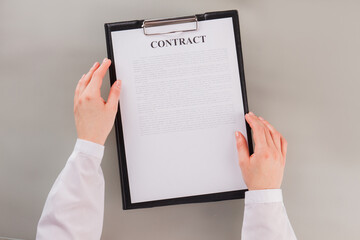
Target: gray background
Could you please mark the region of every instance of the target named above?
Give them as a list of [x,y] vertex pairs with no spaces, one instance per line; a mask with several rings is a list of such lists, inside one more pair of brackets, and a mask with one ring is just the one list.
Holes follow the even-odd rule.
[[[243,1],[237,0],[195,0],[172,1],[165,0],[99,1],[30,1],[0,0],[0,167],[0,236],[28,239],[34,239],[37,225],[46,197],[55,179],[72,151],[76,138],[76,131],[73,118],[73,94],[77,81],[95,61],[101,61],[106,55],[106,48],[103,23],[125,20],[179,16],[216,10],[239,9],[246,79],[250,109],[270,121],[289,141],[287,164],[283,185],[285,204],[292,224],[299,239],[358,239],[360,235],[359,220],[359,197],[360,163],[358,155],[359,118],[360,32],[360,1],[302,0]],[[173,206],[133,211],[122,211],[115,136],[112,131],[107,142],[102,165],[106,182],[105,219],[102,239],[162,239],[185,240],[240,239],[244,204],[243,200]],[[103,98],[107,98],[109,84],[108,75],[103,83]]]

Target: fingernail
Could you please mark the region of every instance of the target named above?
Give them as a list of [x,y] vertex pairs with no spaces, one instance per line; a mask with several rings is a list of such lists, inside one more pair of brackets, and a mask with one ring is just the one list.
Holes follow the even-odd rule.
[[104,64],[107,60],[107,58],[104,58],[103,62]]
[[121,86],[121,80],[117,80],[116,83],[116,85],[119,89]]
[[264,119],[261,117],[258,118],[263,121]]
[[254,116],[255,114],[253,112],[249,112],[249,114]]
[[239,137],[239,132],[237,130],[235,133],[236,137]]
[[95,62],[92,68],[96,67],[98,63],[99,62]]

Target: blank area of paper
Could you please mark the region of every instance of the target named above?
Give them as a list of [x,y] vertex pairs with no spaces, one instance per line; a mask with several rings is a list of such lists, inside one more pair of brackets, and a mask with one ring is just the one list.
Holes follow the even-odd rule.
[[[199,21],[199,31],[153,36],[144,36],[142,29],[112,32],[113,49],[117,78],[122,80],[122,90],[120,98],[120,106],[123,130],[131,199],[133,203],[215,193],[246,189],[238,163],[234,132],[239,129],[246,137],[244,113],[232,20],[230,17],[216,20]],[[180,38],[191,39],[185,44],[151,48],[152,41],[162,41]],[[196,44],[190,43],[197,35]]]

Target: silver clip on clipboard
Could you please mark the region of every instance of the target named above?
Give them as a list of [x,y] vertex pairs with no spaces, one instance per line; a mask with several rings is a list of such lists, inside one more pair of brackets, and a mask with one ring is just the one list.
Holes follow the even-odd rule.
[[[198,30],[198,21],[196,16],[188,16],[184,17],[181,17],[164,19],[144,20],[142,27],[143,29],[144,34],[149,36],[153,35],[172,34],[170,33],[185,32],[194,31]],[[168,25],[174,25],[174,29],[170,31],[156,31],[157,29],[161,29],[159,28]],[[180,27],[179,24],[187,24]]]

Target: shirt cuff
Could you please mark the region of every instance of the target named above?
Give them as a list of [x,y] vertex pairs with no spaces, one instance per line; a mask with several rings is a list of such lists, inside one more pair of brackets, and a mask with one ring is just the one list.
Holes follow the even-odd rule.
[[266,190],[257,190],[247,191],[245,194],[245,205],[249,204],[266,203],[279,202],[283,202],[282,191],[281,189],[268,189]]
[[104,154],[104,146],[93,142],[81,139],[77,139],[74,149],[74,152],[79,152],[93,156],[101,160]]

